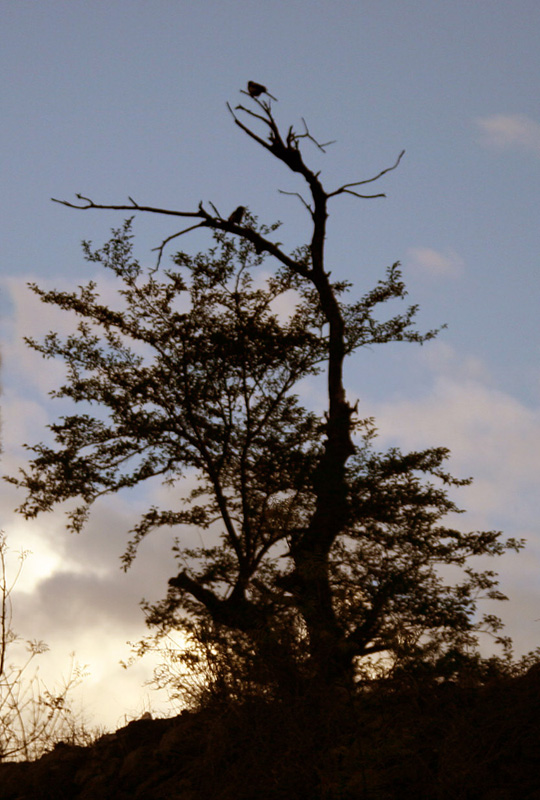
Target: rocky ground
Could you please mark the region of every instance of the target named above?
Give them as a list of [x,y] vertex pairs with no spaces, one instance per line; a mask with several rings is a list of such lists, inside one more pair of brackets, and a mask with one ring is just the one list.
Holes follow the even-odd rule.
[[498,680],[488,687],[474,688],[447,684],[428,687],[417,685],[372,691],[354,704],[317,712],[303,704],[269,704],[260,700],[235,706],[228,705],[187,712],[170,719],[143,719],[134,721],[114,733],[104,735],[86,748],[60,743],[38,761],[0,764],[0,800],[133,800],[313,800],[526,800],[540,800],[540,670],[517,679]]

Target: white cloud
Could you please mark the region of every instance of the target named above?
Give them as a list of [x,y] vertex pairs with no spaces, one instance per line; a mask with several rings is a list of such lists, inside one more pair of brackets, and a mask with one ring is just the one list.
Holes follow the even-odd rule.
[[540,526],[538,522],[538,476],[540,472],[540,408],[529,407],[493,385],[488,372],[477,358],[462,357],[446,345],[435,343],[420,356],[432,374],[431,389],[419,399],[400,398],[380,404],[371,404],[367,411],[375,416],[379,434],[378,447],[398,444],[404,451],[435,446],[448,446],[451,452],[448,470],[457,477],[473,477],[473,485],[456,490],[453,495],[458,505],[468,512],[451,522],[464,530],[502,530],[506,536],[527,539],[525,550],[489,561],[484,565],[499,573],[501,590],[511,599],[509,603],[482,604],[482,610],[500,614],[507,626],[506,631],[514,640],[517,653],[526,652],[540,644],[540,623],[534,621],[540,616],[540,590],[537,577],[540,572]]
[[529,408],[515,398],[491,385],[488,372],[476,357],[461,357],[446,345],[436,343],[421,357],[433,374],[432,390],[421,399],[403,399],[382,404],[375,412],[381,433],[386,437],[399,439],[405,447],[447,445],[452,449],[454,463],[468,474],[476,474],[497,485],[495,501],[486,511],[506,510],[516,491],[523,492],[533,488],[540,468],[540,409]]
[[487,385],[492,381],[490,372],[485,363],[479,358],[471,354],[464,355],[456,353],[453,347],[440,340],[430,342],[428,347],[419,352],[419,356],[423,364],[427,365],[434,374],[447,376],[459,381],[475,380]]
[[498,149],[518,148],[540,155],[540,123],[533,120],[522,114],[507,115],[497,114],[492,116],[477,118],[475,121],[481,132],[480,143],[486,146]]
[[464,262],[457,253],[452,250],[440,252],[430,248],[419,247],[408,249],[408,264],[414,272],[425,275],[437,278],[442,277],[448,277],[455,278],[462,274],[464,266]]
[[[133,519],[126,504],[119,498],[98,510],[90,519],[88,527],[79,537],[66,533],[61,510],[34,520],[15,518],[5,520],[8,545],[15,551],[24,548],[31,549],[13,593],[14,628],[22,639],[43,639],[51,650],[39,658],[40,673],[48,686],[60,681],[68,670],[70,653],[74,652],[77,661],[88,665],[90,674],[76,694],[83,704],[83,709],[98,723],[113,727],[123,723],[123,714],[135,714],[142,704],[163,708],[163,696],[142,688],[160,659],[146,658],[126,672],[119,665],[120,660],[127,661],[132,653],[128,642],[136,642],[148,633],[139,604],[143,596],[152,601],[165,595],[168,577],[176,571],[170,548],[172,536],[157,532],[143,544],[140,558],[126,574],[121,571],[119,560],[127,539],[126,533]],[[10,576],[16,573],[16,553],[12,552],[9,561]],[[2,506],[9,506],[2,488]]]
[[[165,595],[168,578],[176,571],[171,553],[172,533],[167,531],[150,536],[141,546],[141,556],[126,575],[121,572],[119,559],[127,543],[127,533],[144,507],[145,492],[99,502],[86,529],[79,537],[67,534],[62,508],[33,520],[25,520],[13,510],[24,500],[24,494],[0,480],[0,523],[12,552],[9,560],[10,576],[17,570],[17,550],[31,550],[13,593],[14,628],[23,639],[44,639],[51,650],[39,657],[40,674],[51,689],[68,672],[71,651],[78,661],[89,665],[90,675],[76,693],[85,711],[98,723],[113,727],[123,723],[125,713],[136,715],[143,705],[165,708],[162,697],[149,690],[143,690],[143,684],[151,678],[153,663],[147,658],[126,672],[119,665],[120,659],[127,660],[131,654],[128,641],[137,641],[147,633],[139,603],[143,596],[152,601]],[[9,279],[9,288],[12,304],[12,317],[4,321],[2,421],[2,473],[13,476],[29,456],[21,448],[21,442],[33,443],[47,438],[46,424],[57,417],[58,409],[51,409],[46,392],[62,379],[63,366],[52,361],[45,361],[23,344],[22,335],[40,337],[51,328],[64,334],[73,329],[73,316],[44,305],[27,289],[22,280]]]
[[[12,307],[12,312],[9,317],[2,321],[2,341],[3,373],[8,379],[5,384],[15,376],[34,388],[43,395],[63,382],[65,375],[65,366],[59,359],[45,360],[25,343],[24,337],[32,338],[40,342],[51,329],[64,337],[75,331],[80,318],[72,312],[66,312],[54,305],[44,303],[26,284],[33,281],[31,276],[25,279],[9,276],[1,279],[0,285],[9,297]],[[118,295],[119,282],[108,275],[98,275],[96,281],[102,301],[113,308],[123,304]],[[74,291],[77,287],[77,282],[64,277],[35,279],[35,283],[44,290]]]

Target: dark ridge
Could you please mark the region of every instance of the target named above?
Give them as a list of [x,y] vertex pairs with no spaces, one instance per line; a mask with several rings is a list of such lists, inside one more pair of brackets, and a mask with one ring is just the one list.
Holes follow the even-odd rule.
[[174,719],[139,719],[83,748],[62,743],[36,761],[0,764],[0,800],[133,800],[274,800],[413,800],[539,800],[540,792],[540,670],[534,668],[519,678],[498,678],[482,687],[412,680],[384,683],[352,701],[347,699],[316,707],[300,700],[278,703],[255,699],[235,704],[216,703],[199,711],[185,711]]

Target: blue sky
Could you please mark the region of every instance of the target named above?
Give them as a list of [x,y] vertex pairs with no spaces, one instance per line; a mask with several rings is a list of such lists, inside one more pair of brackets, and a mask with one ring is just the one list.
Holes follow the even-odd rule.
[[[81,257],[80,240],[104,241],[123,216],[109,212],[76,212],[50,202],[51,197],[71,199],[76,191],[104,202],[121,202],[129,195],[142,203],[192,210],[203,199],[225,211],[244,203],[265,222],[284,221],[280,238],[293,247],[307,233],[306,215],[299,202],[277,190],[298,191],[301,185],[234,126],[224,104],[237,102],[248,78],[265,83],[276,97],[275,115],[284,128],[305,118],[314,137],[335,142],[324,156],[306,146],[306,154],[329,188],[373,176],[407,150],[400,167],[377,184],[387,199],[366,201],[339,196],[330,210],[327,252],[332,273],[352,280],[360,293],[371,288],[391,262],[401,260],[411,302],[420,303],[420,328],[449,324],[436,342],[421,348],[398,345],[359,354],[350,365],[348,388],[366,414],[376,414],[383,444],[451,446],[455,474],[475,476],[475,485],[461,494],[468,528],[499,528],[530,541],[526,553],[499,563],[503,589],[513,598],[500,610],[520,652],[540,645],[539,600],[540,536],[537,520],[540,437],[539,233],[540,145],[540,4],[526,0],[510,3],[425,0],[398,1],[232,0],[185,2],[166,0],[4,1],[0,3],[0,68],[7,79],[2,82],[0,247],[4,468],[9,473],[21,463],[21,441],[36,442],[55,413],[45,395],[61,372],[25,351],[20,338],[66,324],[35,304],[24,285],[30,278],[61,288],[96,276]],[[27,524],[12,513],[18,498],[5,486],[1,495],[3,526],[14,545],[33,549],[18,603],[22,635],[47,639],[60,659],[73,648],[92,670],[87,700],[109,724],[135,704],[143,668],[128,675],[117,671],[118,658],[126,656],[125,640],[143,633],[137,602],[142,594],[158,597],[169,574],[167,541],[153,543],[127,578],[117,569],[131,508],[122,498],[101,510],[82,537],[68,537],[59,514]],[[150,249],[175,229],[168,220],[140,216],[135,225],[139,258],[151,260]],[[209,241],[198,231],[180,246],[203,250]]]

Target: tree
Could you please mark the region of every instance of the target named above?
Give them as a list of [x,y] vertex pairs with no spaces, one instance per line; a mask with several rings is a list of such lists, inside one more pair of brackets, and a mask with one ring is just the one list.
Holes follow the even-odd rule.
[[[299,196],[312,222],[311,240],[288,254],[274,238],[278,225],[262,225],[253,214],[222,216],[214,206],[184,212],[139,205],[104,205],[78,194],[79,203],[61,202],[70,207],[157,213],[195,220],[194,224],[167,237],[158,248],[158,265],[146,271],[133,256],[130,218],[100,250],[84,242],[85,257],[113,272],[120,282],[121,307],[102,304],[95,281],[73,292],[33,290],[44,301],[81,317],[77,332],[63,340],[55,333],[28,344],[44,356],[64,359],[68,380],[53,396],[87,404],[89,410],[62,418],[50,426],[57,444],[33,446],[30,468],[12,481],[29,492],[20,511],[30,518],[62,501],[79,498],[79,504],[68,511],[70,529],[80,531],[95,499],[156,477],[178,487],[180,506],[168,510],[151,506],[133,530],[123,561],[128,568],[141,540],[155,528],[190,525],[217,535],[200,548],[188,550],[177,540],[174,553],[182,568],[170,581],[165,601],[148,607],[151,622],[159,626],[209,626],[216,645],[233,639],[238,652],[272,665],[278,685],[293,675],[295,685],[350,686],[361,660],[383,653],[392,664],[423,660],[439,663],[474,648],[479,629],[498,633],[500,622],[491,615],[478,622],[475,615],[478,597],[502,598],[493,571],[476,571],[468,564],[471,556],[498,555],[521,544],[492,531],[465,533],[442,524],[447,514],[458,511],[447,490],[470,482],[453,478],[443,468],[449,452],[442,447],[404,454],[395,448],[382,455],[373,449],[374,427],[347,400],[344,383],[344,360],[363,346],[401,341],[423,343],[437,334],[415,330],[416,305],[382,321],[375,315],[380,305],[407,295],[398,262],[359,300],[347,302],[348,282],[332,280],[325,266],[324,249],[329,200],[341,194],[374,199],[361,190],[396,168],[402,157],[370,179],[351,182],[329,192],[303,158],[304,139],[324,151],[307,130],[280,132],[270,102],[250,97],[251,106],[228,107],[235,124],[254,142],[304,180],[310,199]],[[176,253],[173,268],[156,273],[168,242],[199,227],[211,230],[214,242],[208,253]],[[327,406],[322,416],[301,404],[298,393],[301,380],[326,372]],[[461,580],[447,583],[439,567],[449,565],[463,568]],[[182,498],[181,478],[197,474],[197,488]],[[275,267],[265,282],[259,272],[269,259]]]

